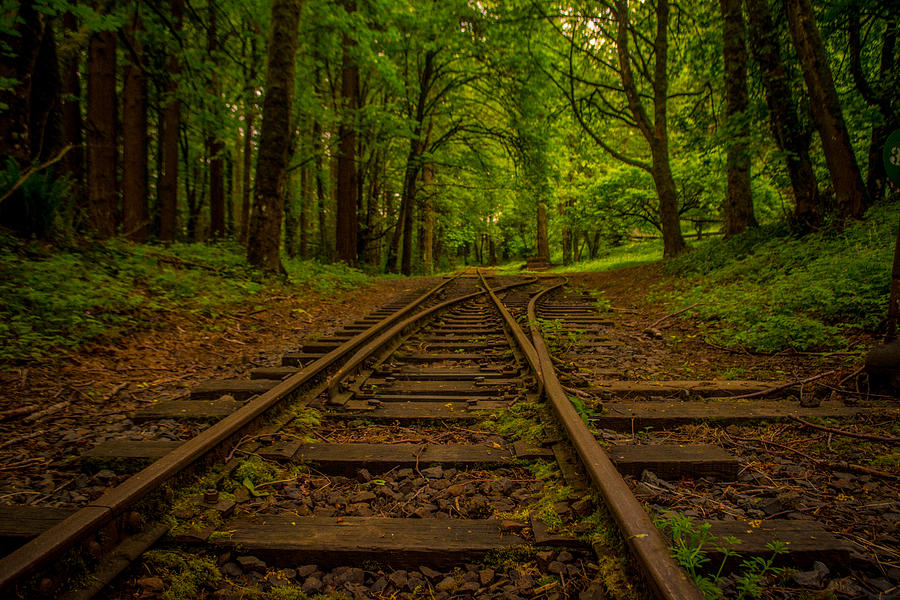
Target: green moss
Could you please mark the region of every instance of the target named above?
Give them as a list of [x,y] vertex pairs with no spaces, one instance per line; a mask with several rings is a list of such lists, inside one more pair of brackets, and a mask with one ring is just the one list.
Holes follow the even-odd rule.
[[163,593],[162,600],[191,600],[201,597],[203,590],[212,589],[218,582],[222,580],[222,576],[213,558],[175,550],[150,550],[143,555],[145,565],[166,581],[166,589]]

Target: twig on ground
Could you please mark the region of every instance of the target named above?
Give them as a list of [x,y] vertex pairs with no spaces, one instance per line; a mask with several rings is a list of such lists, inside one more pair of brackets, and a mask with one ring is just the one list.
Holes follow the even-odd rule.
[[63,410],[69,406],[72,402],[67,400],[53,405],[45,409],[27,416],[24,421],[28,423],[32,423],[42,418]]
[[645,328],[645,331],[650,330],[654,330],[659,324],[668,319],[672,317],[683,313],[697,306],[701,305],[710,304],[707,302],[697,302],[685,308],[666,315],[662,317]]
[[37,437],[44,433],[43,429],[38,431],[12,438],[1,443],[0,444],[0,448],[4,448],[32,438]]
[[834,373],[834,369],[802,380],[793,381],[756,392],[730,397],[732,399],[744,399],[763,396],[792,387],[805,384],[825,377]]
[[813,424],[801,418],[792,415],[790,418],[803,426],[843,436],[870,440],[892,444],[900,443],[900,437],[886,436],[881,436],[870,434],[858,433],[830,427]]

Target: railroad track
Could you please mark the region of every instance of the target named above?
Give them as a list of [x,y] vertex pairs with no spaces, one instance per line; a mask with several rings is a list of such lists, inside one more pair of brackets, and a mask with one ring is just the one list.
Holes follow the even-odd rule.
[[[659,598],[702,598],[701,594],[671,559],[668,545],[630,489],[632,475],[650,472],[657,478],[698,477],[728,480],[734,466],[713,449],[641,448],[653,444],[620,444],[603,450],[584,422],[598,423],[577,411],[556,376],[550,349],[560,356],[574,348],[606,349],[601,329],[608,323],[584,295],[564,289],[562,279],[480,278],[471,273],[395,301],[328,337],[310,342],[283,357],[282,366],[255,369],[250,380],[214,381],[195,386],[189,399],[151,406],[134,419],[209,419],[215,423],[190,441],[107,442],[88,453],[94,463],[155,460],[152,464],[76,513],[26,518],[12,510],[0,527],[31,518],[32,530],[51,527],[0,561],[0,585],[6,593],[89,598],[151,547],[146,564],[161,571],[196,555],[217,561],[228,582],[205,581],[222,595],[278,587],[311,595],[336,590],[351,597],[472,597],[494,598],[639,597],[621,564],[621,548],[610,542],[604,512],[608,510],[635,559],[638,587]],[[49,565],[87,556],[96,564],[94,584],[64,592],[63,569],[48,570]],[[152,598],[161,580],[135,575],[122,585],[122,598],[142,593]],[[607,402],[610,419],[626,410],[617,427],[644,427],[635,404]]]

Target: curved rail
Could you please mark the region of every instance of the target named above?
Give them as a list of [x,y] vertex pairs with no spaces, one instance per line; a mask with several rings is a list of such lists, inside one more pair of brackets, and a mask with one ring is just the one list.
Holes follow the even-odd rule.
[[[338,392],[337,388],[342,380],[349,376],[373,353],[391,339],[416,323],[454,304],[466,301],[477,297],[485,293],[493,295],[494,292],[490,289],[480,271],[475,269],[481,279],[484,291],[476,292],[442,302],[434,306],[419,312],[401,322],[394,325],[363,347],[336,372],[330,381],[328,390],[329,398],[335,398]],[[498,291],[531,284],[538,279],[533,278],[525,281],[499,287]]]
[[0,591],[6,592],[15,584],[57,558],[118,517],[165,483],[235,437],[238,432],[247,427],[281,402],[289,398],[348,354],[356,350],[406,316],[455,279],[458,275],[441,282],[404,307],[297,372],[186,442],[64,520],[0,560]]
[[[706,600],[704,596],[671,557],[670,551],[659,532],[620,474],[571,404],[556,376],[549,353],[542,337],[536,328],[532,328],[532,339],[538,362],[537,370],[543,379],[545,392],[586,470],[604,499],[608,508],[615,519],[642,571],[647,577],[647,584],[658,598],[665,600]],[[536,304],[544,295],[565,285],[567,280],[539,292],[529,302],[527,315],[530,322],[536,322]]]

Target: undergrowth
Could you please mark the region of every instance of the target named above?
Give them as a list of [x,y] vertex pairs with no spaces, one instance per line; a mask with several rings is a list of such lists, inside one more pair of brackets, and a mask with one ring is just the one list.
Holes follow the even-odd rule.
[[681,306],[699,303],[685,318],[700,318],[702,327],[711,341],[731,347],[743,347],[754,351],[775,352],[790,348],[802,351],[843,349],[847,347],[846,334],[850,329],[876,331],[883,324],[889,291],[892,254],[896,233],[898,211],[895,205],[880,205],[870,209],[865,221],[851,222],[842,230],[831,229],[802,236],[797,235],[784,225],[764,226],[728,240],[712,241],[666,263],[664,271],[687,278],[680,292],[668,296]]
[[231,308],[240,304],[255,306],[265,303],[267,296],[300,292],[326,294],[342,289],[358,288],[369,280],[367,275],[343,265],[323,265],[310,261],[286,260],[287,278],[269,277],[247,265],[243,248],[232,242],[209,244],[176,244],[166,247],[115,240],[66,249],[60,249],[0,233],[0,337],[5,342],[0,348],[0,362],[40,361],[93,342],[111,342],[126,333],[158,326],[164,313],[175,312],[215,325],[215,320]]

